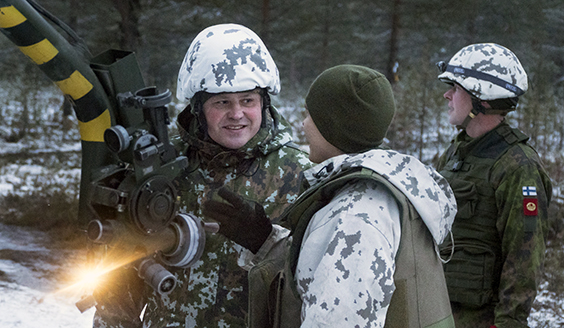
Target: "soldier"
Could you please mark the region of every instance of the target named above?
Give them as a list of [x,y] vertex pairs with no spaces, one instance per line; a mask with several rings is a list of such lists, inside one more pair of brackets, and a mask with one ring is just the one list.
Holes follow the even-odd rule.
[[535,150],[527,144],[528,137],[518,130],[510,127],[505,120],[506,114],[515,110],[519,97],[527,90],[527,75],[515,54],[508,49],[495,43],[468,45],[454,55],[448,64],[442,62],[438,64],[442,72],[437,78],[452,86],[443,96],[448,100],[449,112],[449,122],[461,130],[439,161],[437,169],[449,182],[454,190],[458,205],[458,211],[453,227],[454,247],[449,240],[440,248],[445,255],[454,250],[452,258],[444,267],[454,317],[458,328],[496,327],[507,328],[527,327],[527,320],[540,280],[544,260],[547,212],[551,194],[551,183]]
[[[340,65],[324,71],[313,83],[306,98],[307,116],[303,123],[304,131],[310,146],[310,159],[318,165],[304,172],[303,193],[283,214],[282,220],[290,226],[292,233],[279,225],[272,226],[261,206],[223,188],[218,191],[221,198],[204,203],[204,215],[220,222],[220,232],[249,250],[242,252],[241,263],[249,270],[250,288],[249,327],[436,327],[450,327],[454,325],[437,246],[448,233],[456,211],[455,199],[447,182],[435,171],[414,158],[383,147],[382,143],[395,111],[391,86],[383,75],[369,68],[355,65]],[[256,226],[265,226],[258,232]]]
[[[284,207],[296,199],[299,190],[298,177],[304,168],[311,166],[306,153],[293,144],[290,126],[271,104],[269,94],[277,94],[280,89],[279,72],[267,48],[256,34],[244,26],[233,24],[222,24],[209,27],[200,32],[190,45],[179,72],[177,91],[177,97],[190,103],[179,115],[178,122],[183,147],[182,151],[189,160],[189,166],[174,180],[181,195],[181,212],[201,216],[201,204],[218,188],[226,186],[240,194],[261,204],[270,217],[275,218],[281,214]],[[248,289],[246,271],[237,266],[237,254],[242,248],[221,235],[208,234],[202,259],[189,269],[168,268],[178,279],[178,284],[171,294],[161,297],[151,290],[149,294],[143,320],[143,327],[245,327]],[[140,327],[142,323],[124,319],[124,313],[115,317],[111,311],[97,316],[94,327]],[[140,314],[135,312],[127,317],[132,318]]]

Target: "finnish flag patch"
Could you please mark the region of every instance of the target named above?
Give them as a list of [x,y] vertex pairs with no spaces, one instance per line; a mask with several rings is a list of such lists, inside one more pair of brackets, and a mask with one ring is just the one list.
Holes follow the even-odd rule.
[[531,197],[532,196],[537,196],[536,187],[532,186],[522,186],[523,196]]

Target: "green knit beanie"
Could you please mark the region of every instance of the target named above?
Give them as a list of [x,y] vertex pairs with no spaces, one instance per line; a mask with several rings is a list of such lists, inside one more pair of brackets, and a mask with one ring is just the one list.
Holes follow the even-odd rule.
[[395,104],[390,84],[384,75],[372,69],[356,65],[340,65],[326,70],[318,76],[311,86],[306,97],[306,107],[313,121],[324,138],[330,143],[345,153],[357,153],[378,147],[382,143],[395,112]]

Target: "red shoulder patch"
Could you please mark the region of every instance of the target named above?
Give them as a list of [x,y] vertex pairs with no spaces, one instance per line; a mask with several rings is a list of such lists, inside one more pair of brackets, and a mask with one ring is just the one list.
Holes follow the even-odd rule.
[[529,216],[534,216],[538,215],[538,202],[537,198],[529,198],[527,197],[523,199],[523,207],[524,215]]

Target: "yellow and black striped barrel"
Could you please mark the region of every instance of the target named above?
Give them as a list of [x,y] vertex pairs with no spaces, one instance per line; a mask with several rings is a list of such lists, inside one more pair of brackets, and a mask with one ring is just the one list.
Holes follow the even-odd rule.
[[45,21],[39,16],[35,10],[24,1],[10,1],[0,0],[0,28],[2,32],[6,36],[50,78],[73,103],[79,124],[81,139],[85,141],[103,142],[103,132],[112,125],[112,117],[108,102],[107,97],[100,85],[96,86],[99,82],[89,67],[87,58],[81,58],[80,54]]
[[115,158],[107,148],[104,142],[103,135],[105,130],[115,124],[116,111],[112,106],[102,85],[89,65],[90,58],[86,58],[83,52],[77,50],[62,36],[25,0],[0,0],[0,31],[42,70],[60,89],[68,100],[72,102],[76,116],[79,122],[82,150],[82,162],[79,211],[79,222],[85,224],[94,218],[87,202],[90,194],[91,173],[95,170],[115,162]]

